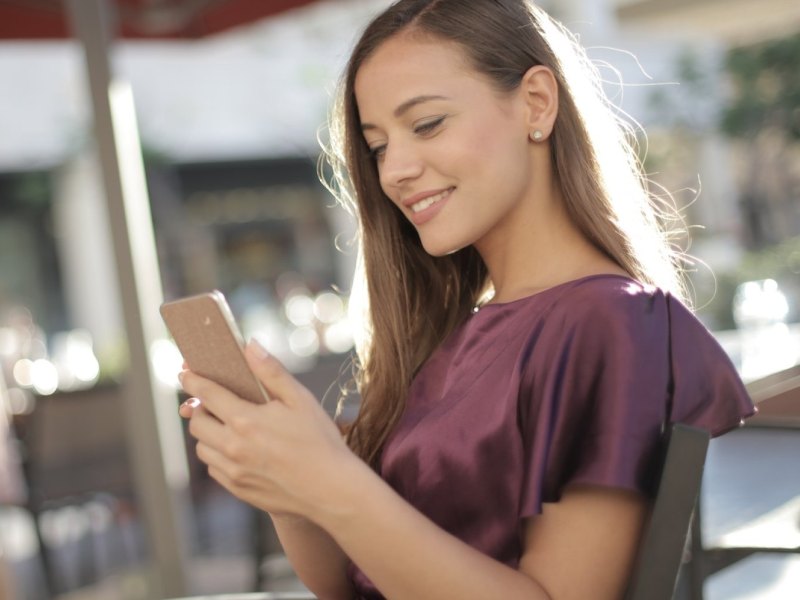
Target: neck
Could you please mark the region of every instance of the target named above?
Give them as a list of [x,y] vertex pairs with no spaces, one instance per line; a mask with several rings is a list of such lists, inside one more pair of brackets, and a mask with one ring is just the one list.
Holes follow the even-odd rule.
[[540,193],[521,205],[520,210],[494,239],[483,240],[475,246],[487,266],[495,291],[492,302],[507,302],[531,295],[558,284],[585,276],[600,273],[614,273],[625,274],[623,270],[597,248],[579,231],[566,212],[560,192],[551,186],[549,193]]

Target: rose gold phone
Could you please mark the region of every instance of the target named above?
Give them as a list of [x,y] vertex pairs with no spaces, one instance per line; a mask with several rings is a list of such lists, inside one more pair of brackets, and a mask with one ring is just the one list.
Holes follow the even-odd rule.
[[190,370],[225,387],[244,399],[257,403],[264,403],[270,398],[248,366],[244,354],[244,341],[223,294],[217,290],[211,292],[167,302],[161,305],[160,310],[163,319],[174,339]]

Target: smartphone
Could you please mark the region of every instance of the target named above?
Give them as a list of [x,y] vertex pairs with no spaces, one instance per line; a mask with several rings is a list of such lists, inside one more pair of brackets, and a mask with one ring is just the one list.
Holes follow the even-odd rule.
[[254,403],[264,403],[270,398],[248,366],[244,354],[244,340],[224,296],[218,289],[211,292],[167,302],[161,305],[160,312],[163,319],[190,370],[225,387],[239,396]]

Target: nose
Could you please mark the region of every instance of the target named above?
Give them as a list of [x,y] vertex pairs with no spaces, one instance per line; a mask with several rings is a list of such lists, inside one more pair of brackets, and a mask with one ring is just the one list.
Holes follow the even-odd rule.
[[421,156],[414,149],[412,144],[396,142],[388,145],[378,166],[381,184],[384,189],[397,188],[421,175],[424,167]]

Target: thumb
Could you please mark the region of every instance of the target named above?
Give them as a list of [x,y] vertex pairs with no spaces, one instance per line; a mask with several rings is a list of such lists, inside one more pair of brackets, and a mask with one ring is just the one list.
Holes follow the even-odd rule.
[[251,339],[245,349],[245,356],[251,370],[262,384],[270,397],[281,401],[290,406],[294,404],[298,396],[302,393],[307,393],[307,391],[276,358],[268,353],[255,339]]

